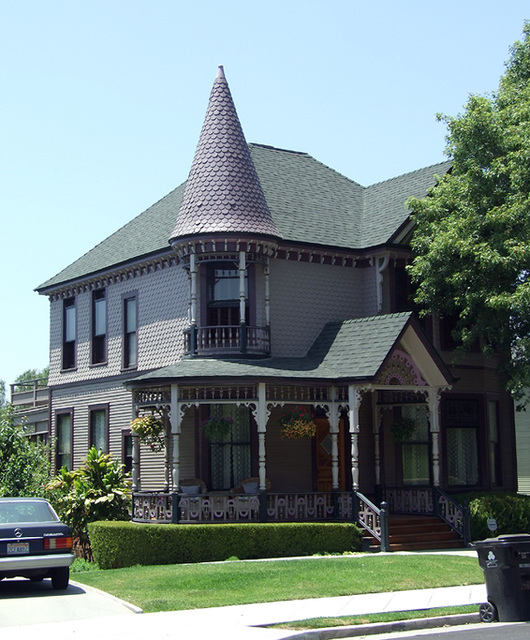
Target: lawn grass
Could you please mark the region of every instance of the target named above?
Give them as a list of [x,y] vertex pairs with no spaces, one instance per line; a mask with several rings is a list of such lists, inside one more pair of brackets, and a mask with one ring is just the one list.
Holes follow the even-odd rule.
[[326,597],[483,583],[483,574],[475,558],[444,555],[393,556],[354,555],[342,557],[323,557],[274,561],[239,561],[204,564],[141,566],[110,570],[74,571],[72,580],[95,587],[134,604],[147,612],[167,611],[299,599]]
[[352,626],[366,624],[381,623],[452,615],[472,614],[474,613],[478,615],[478,605],[471,605],[425,609],[410,611],[367,614],[352,616],[334,617],[316,618],[271,625],[267,625],[267,628],[275,628],[299,630],[306,629],[318,629],[331,627]]

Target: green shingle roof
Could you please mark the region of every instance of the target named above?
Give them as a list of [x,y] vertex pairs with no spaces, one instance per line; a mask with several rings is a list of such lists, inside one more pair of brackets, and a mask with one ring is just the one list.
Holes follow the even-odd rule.
[[275,378],[312,380],[371,380],[376,376],[385,359],[400,338],[411,319],[411,312],[405,312],[329,323],[324,327],[306,356],[302,358],[289,358],[281,357],[262,359],[216,359],[198,358],[182,359],[174,364],[137,377],[130,384],[184,379],[206,380],[210,378],[234,379],[245,378],[245,380]]
[[[450,168],[450,162],[442,163],[367,187],[361,186],[319,162],[309,155],[251,143],[249,149],[269,208],[276,228],[285,241],[314,244],[347,249],[365,249],[387,243],[409,217],[404,204],[407,197],[425,195],[428,188],[434,184],[434,174],[442,175]],[[184,183],[59,273],[39,286],[37,290],[44,292],[71,281],[77,280],[169,249],[169,239],[173,230],[185,187]]]

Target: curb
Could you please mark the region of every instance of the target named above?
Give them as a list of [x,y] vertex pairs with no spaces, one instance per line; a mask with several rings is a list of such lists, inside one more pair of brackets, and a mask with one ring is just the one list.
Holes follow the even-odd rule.
[[454,626],[477,623],[481,622],[479,613],[453,615],[447,616],[399,621],[386,623],[377,623],[339,627],[333,627],[297,632],[283,638],[283,640],[332,640],[338,638],[349,638],[355,636],[360,636],[427,629],[432,629],[440,627]]

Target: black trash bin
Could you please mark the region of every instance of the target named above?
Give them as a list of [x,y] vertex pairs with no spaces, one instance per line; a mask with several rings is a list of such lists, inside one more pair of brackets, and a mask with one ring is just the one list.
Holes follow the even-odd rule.
[[485,622],[500,620],[501,622],[526,621],[530,620],[530,535],[522,534],[505,535],[476,542],[472,545],[477,549],[479,563],[484,573],[488,597],[488,602],[480,606],[480,618]]

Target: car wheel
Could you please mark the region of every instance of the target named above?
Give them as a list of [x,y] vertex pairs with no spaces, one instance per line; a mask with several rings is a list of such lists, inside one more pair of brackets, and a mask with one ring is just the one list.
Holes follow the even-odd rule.
[[53,589],[59,590],[63,590],[67,588],[69,583],[69,567],[62,567],[53,570],[51,577],[52,585]]

